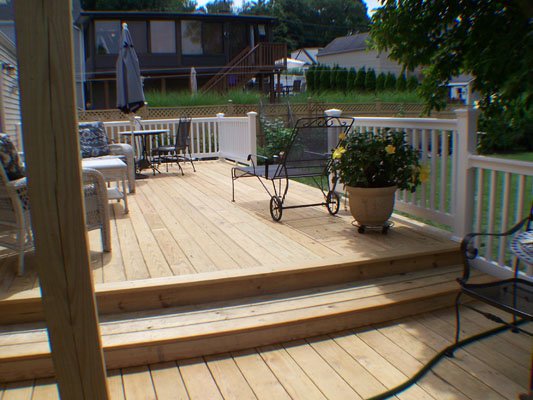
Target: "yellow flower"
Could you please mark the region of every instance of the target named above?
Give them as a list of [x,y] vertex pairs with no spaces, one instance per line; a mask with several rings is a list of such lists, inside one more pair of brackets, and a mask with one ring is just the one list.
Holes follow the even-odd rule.
[[395,154],[396,150],[395,146],[391,145],[387,145],[385,148],[386,153],[390,155],[393,154]]
[[430,167],[427,165],[423,165],[425,166],[420,167],[420,181],[423,183],[427,182],[430,176]]
[[341,146],[337,148],[336,148],[333,153],[333,159],[340,159],[342,156],[346,151],[347,150],[343,147]]
[[339,140],[341,140],[342,141],[346,139],[346,134],[343,132],[339,134]]

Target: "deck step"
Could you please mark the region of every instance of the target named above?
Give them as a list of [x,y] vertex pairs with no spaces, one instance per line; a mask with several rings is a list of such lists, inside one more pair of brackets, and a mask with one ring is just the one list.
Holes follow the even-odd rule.
[[[299,290],[366,280],[427,269],[438,269],[461,263],[461,257],[458,244],[450,242],[436,248],[414,251],[410,249],[399,249],[378,257],[374,254],[363,254],[357,257],[352,256],[342,256],[295,265],[275,268],[262,267],[179,276],[100,284],[95,287],[99,316],[137,311],[155,310],[194,304],[202,304],[270,294],[283,293]],[[44,317],[39,289],[34,289],[0,299],[0,325],[14,324],[43,321]]]
[[[237,350],[323,334],[385,321],[449,306],[453,303],[458,287],[455,279],[461,274],[461,267],[436,268],[374,279],[282,293],[197,305],[110,315],[101,318],[101,331],[107,369],[147,364]],[[2,382],[53,376],[53,368],[46,330],[41,323],[5,326],[0,332],[0,375]],[[481,282],[489,277],[478,276]]]

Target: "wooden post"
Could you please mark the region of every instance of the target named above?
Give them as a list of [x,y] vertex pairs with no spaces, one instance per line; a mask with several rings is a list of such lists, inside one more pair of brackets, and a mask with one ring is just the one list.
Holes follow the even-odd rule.
[[472,231],[473,206],[474,202],[474,182],[475,180],[474,171],[470,166],[469,156],[476,153],[477,121],[479,111],[472,108],[454,110],[457,116],[457,143],[453,143],[454,151],[457,155],[457,170],[456,184],[453,192],[452,213],[454,214],[453,237],[456,240],[461,240],[468,233]]
[[72,42],[71,0],[28,0],[15,2],[15,13],[23,127],[37,267],[53,360],[61,399],[108,399],[106,379],[89,257],[84,211],[76,110]]

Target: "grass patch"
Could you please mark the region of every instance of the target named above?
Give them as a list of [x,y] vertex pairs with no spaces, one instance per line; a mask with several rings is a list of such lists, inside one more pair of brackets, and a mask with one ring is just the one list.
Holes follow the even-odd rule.
[[180,107],[203,106],[227,104],[230,100],[235,104],[258,104],[261,97],[259,93],[255,92],[246,92],[239,90],[235,90],[225,94],[213,93],[200,93],[193,95],[186,91],[180,92],[167,92],[165,95],[158,91],[149,91],[145,93],[147,102],[153,107]]
[[[257,104],[262,100],[264,104],[269,102],[268,96],[263,95],[256,91],[250,91],[234,90],[225,94],[217,93],[199,93],[193,96],[187,91],[162,93],[158,91],[147,91],[145,94],[148,104],[153,107],[185,107],[218,105],[227,104],[230,100],[235,104]],[[311,101],[329,103],[349,103],[354,104],[373,103],[377,101],[387,103],[410,103],[423,104],[423,99],[418,96],[415,92],[397,92],[363,93],[349,93],[323,91],[315,93],[302,93],[297,95],[280,98],[281,103],[307,103],[311,97]]]

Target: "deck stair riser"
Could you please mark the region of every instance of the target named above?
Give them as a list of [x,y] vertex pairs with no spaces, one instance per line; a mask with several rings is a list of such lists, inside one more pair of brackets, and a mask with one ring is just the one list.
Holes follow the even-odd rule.
[[[452,305],[457,292],[456,278],[461,272],[459,267],[438,268],[358,282],[257,297],[157,311],[147,311],[103,317],[101,325],[102,338],[107,368],[119,368],[219,353],[303,338],[395,319]],[[53,367],[45,331],[34,324],[25,332],[3,332],[0,336],[0,376],[3,381],[30,379],[53,375]],[[487,281],[488,277],[480,276],[478,281]]]
[[[95,285],[99,314],[103,315],[156,309],[229,300],[260,295],[271,294],[344,283],[418,271],[430,268],[440,268],[458,264],[460,260],[458,249],[447,249],[404,254],[378,258],[374,257],[365,258],[355,261],[351,258],[341,258],[278,269],[258,268],[226,272],[222,271],[197,275],[181,276]],[[0,301],[0,325],[42,321],[44,318],[40,296],[40,291],[36,289],[15,295],[10,298]]]

